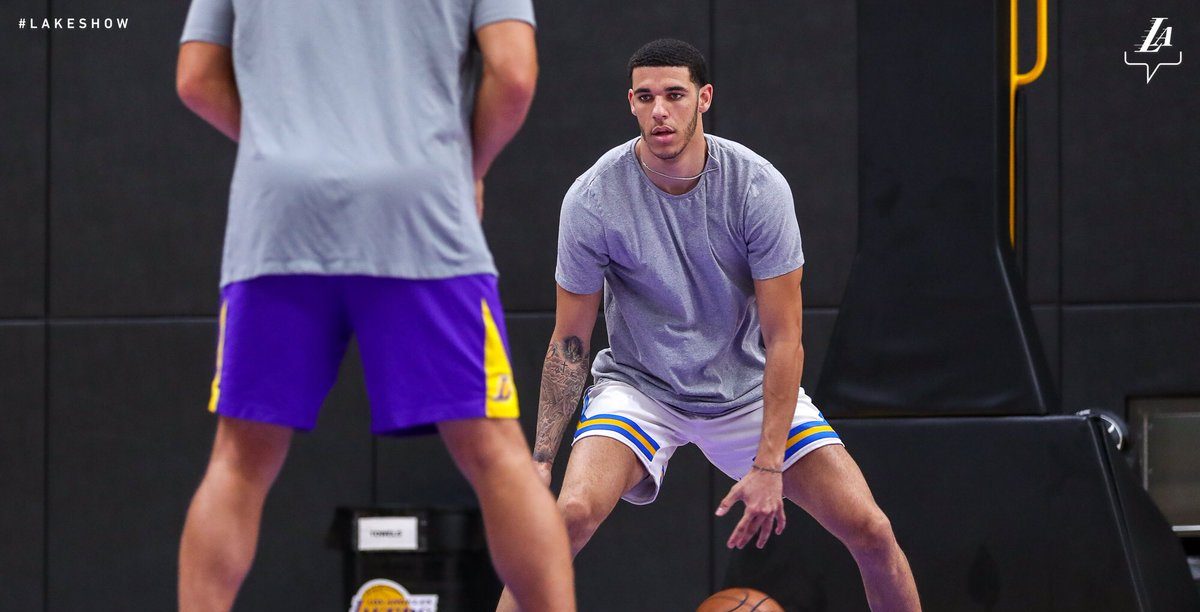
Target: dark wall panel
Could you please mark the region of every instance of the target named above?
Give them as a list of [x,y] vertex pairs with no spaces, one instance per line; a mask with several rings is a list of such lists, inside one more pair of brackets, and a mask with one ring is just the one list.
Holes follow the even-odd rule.
[[823,309],[805,309],[803,317],[803,327],[804,367],[802,377],[802,385],[809,394],[813,393],[817,386],[825,356],[832,334],[838,311],[834,309]]
[[18,29],[17,19],[45,17],[47,4],[46,0],[16,0],[5,3],[0,13],[6,28],[11,28],[0,40],[0,92],[0,117],[6,118],[0,128],[0,206],[3,210],[0,233],[0,317],[33,316],[42,314],[44,307],[45,244],[46,130],[47,31]]
[[0,324],[0,378],[0,412],[4,420],[0,430],[0,486],[4,499],[0,506],[0,577],[0,610],[34,610],[43,608],[43,570],[45,525],[43,519],[44,503],[45,365],[44,327],[40,324]]
[[741,142],[774,163],[789,181],[794,195],[806,252],[806,304],[816,307],[840,304],[855,251],[857,215],[857,131],[855,2],[846,0],[824,3],[781,3],[762,0],[716,0],[713,50],[710,57],[713,69],[716,134]]
[[1200,395],[1200,353],[1195,348],[1200,345],[1200,305],[1138,306],[1066,307],[1063,314],[1063,386],[1064,409],[1072,412],[1086,408],[1102,408],[1125,416],[1127,398],[1132,397],[1182,395]]
[[[1196,96],[1196,83],[1200,82],[1200,63],[1186,60],[1180,66],[1162,66],[1148,84],[1144,67],[1125,66],[1124,53],[1129,53],[1130,61],[1167,62],[1195,52],[1195,38],[1188,38],[1189,27],[1200,20],[1200,4],[1186,0],[1164,0],[1152,3],[1114,3],[1068,2],[1062,8],[1062,176],[1064,296],[1067,302],[1200,300],[1200,192],[1200,147],[1195,146],[1200,137],[1200,96]],[[1135,53],[1157,15],[1169,18],[1164,25],[1174,27],[1173,46],[1156,53]]]
[[213,368],[215,326],[209,323],[186,324],[81,324],[52,326],[50,339],[49,456],[49,609],[85,608],[95,603],[95,593],[105,593],[106,600],[144,609],[164,609],[174,605],[177,544],[187,503],[202,474],[215,423],[205,410]]
[[478,505],[470,486],[454,465],[451,457],[437,435],[428,435],[416,437],[392,438],[380,438],[376,441],[377,457],[377,469],[375,475],[379,504],[441,505],[474,507]]
[[[1033,318],[1051,375],[1056,386],[1061,387],[1062,382],[1061,369],[1060,365],[1061,361],[1059,311],[1056,306],[1033,306],[1032,310]],[[1069,410],[1064,407],[1065,412],[1074,412]]]
[[[52,45],[51,168],[54,184],[51,206],[51,312],[59,316],[92,315],[193,314],[215,312],[219,263],[234,145],[188,112],[175,96],[174,73],[178,42],[188,2],[145,3],[132,0],[116,0],[104,6],[104,14],[129,18],[127,30],[75,30],[56,33]],[[94,5],[81,0],[55,2],[56,15],[93,15]]]
[[[82,609],[95,605],[97,595],[131,609],[168,609],[174,606],[177,546],[188,502],[203,473],[216,421],[204,410],[213,368],[215,326],[210,322],[57,324],[51,328],[49,439],[49,608]],[[339,554],[324,547],[336,505],[370,503],[372,448],[361,410],[340,405],[324,413],[317,433],[297,436],[286,468],[269,499],[256,564],[246,582],[240,602],[244,609],[334,609],[343,606]]]
[[562,198],[572,182],[608,150],[637,135],[636,120],[630,115],[626,96],[629,86],[626,64],[630,55],[641,45],[657,37],[670,36],[687,40],[707,53],[709,11],[699,10],[694,2],[674,0],[646,5],[585,0],[568,2],[536,1],[540,71],[537,95],[525,127],[495,164],[487,179],[485,229],[501,274],[501,284],[508,309],[519,311],[554,309],[554,270],[558,220]]

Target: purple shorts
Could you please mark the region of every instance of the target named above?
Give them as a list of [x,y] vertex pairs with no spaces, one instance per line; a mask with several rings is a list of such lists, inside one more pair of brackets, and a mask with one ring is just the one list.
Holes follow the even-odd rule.
[[209,410],[225,416],[287,426],[307,430],[315,426],[319,409],[334,383],[351,334],[357,338],[372,412],[372,432],[380,434],[414,433],[442,420],[473,418],[517,418],[518,404],[507,349],[506,330],[495,277],[484,274],[432,280],[415,280],[358,276],[327,276],[305,275],[265,276],[227,285],[223,290],[216,368]]

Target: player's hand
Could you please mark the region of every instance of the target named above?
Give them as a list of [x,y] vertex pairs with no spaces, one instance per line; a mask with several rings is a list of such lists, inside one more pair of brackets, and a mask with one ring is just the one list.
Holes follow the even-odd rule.
[[482,220],[484,205],[483,196],[484,198],[484,186],[483,179],[481,178],[475,180],[475,201],[477,216],[480,221]]
[[535,470],[541,480],[548,488],[551,483],[552,475],[552,463],[548,462],[535,461],[534,462]]
[[735,484],[729,493],[721,502],[716,512],[716,516],[725,516],[738,500],[746,504],[743,516],[727,541],[727,547],[741,549],[758,533],[756,546],[761,549],[766,545],[773,527],[776,534],[782,534],[786,524],[783,499],[782,474],[751,469],[743,479]]

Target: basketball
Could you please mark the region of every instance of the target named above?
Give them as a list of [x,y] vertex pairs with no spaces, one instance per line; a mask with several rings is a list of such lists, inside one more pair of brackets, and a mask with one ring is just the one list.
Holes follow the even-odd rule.
[[729,588],[715,593],[701,603],[695,612],[784,612],[784,608],[768,595],[758,590],[747,588]]

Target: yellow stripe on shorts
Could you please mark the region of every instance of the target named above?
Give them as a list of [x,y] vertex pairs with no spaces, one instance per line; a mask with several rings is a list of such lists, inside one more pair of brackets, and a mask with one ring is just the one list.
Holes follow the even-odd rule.
[[647,450],[652,454],[657,451],[657,444],[653,444],[627,423],[614,419],[599,417],[595,418],[590,418],[580,422],[576,430],[593,425],[604,424],[618,427],[626,431],[644,445]]
[[789,438],[785,447],[790,447],[794,444],[811,435],[824,432],[832,432],[834,431],[830,425],[820,425],[818,426],[811,427],[797,433],[793,436]]
[[221,308],[219,318],[218,343],[216,361],[216,372],[211,387],[210,401],[208,407],[209,412],[215,412],[218,404],[220,393],[220,384],[222,369],[225,338],[226,333],[227,303],[223,302]]
[[486,417],[491,418],[517,418],[519,414],[517,393],[508,356],[496,324],[486,300],[481,300],[485,336],[484,343],[484,368],[486,380]]

